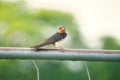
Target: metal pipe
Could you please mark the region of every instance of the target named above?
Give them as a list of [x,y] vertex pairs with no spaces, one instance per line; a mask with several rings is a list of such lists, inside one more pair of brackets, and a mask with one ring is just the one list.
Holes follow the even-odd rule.
[[86,61],[120,61],[120,50],[100,50],[84,49],[40,49],[37,51],[31,51],[32,48],[17,48],[11,47],[13,48],[9,47],[3,47],[1,48],[0,49],[0,59],[33,59],[48,60],[66,60],[79,61],[77,60]]

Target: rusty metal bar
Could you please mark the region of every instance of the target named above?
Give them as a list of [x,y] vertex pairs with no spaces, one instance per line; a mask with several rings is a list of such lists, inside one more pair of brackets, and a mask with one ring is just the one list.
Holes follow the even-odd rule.
[[42,49],[44,48],[39,49],[36,51],[32,51],[31,52],[32,48],[20,48],[16,47],[18,48],[14,47],[0,47],[0,59],[33,59],[48,60],[70,60],[77,61],[75,60],[88,61],[120,61],[120,50],[102,50],[86,49]]

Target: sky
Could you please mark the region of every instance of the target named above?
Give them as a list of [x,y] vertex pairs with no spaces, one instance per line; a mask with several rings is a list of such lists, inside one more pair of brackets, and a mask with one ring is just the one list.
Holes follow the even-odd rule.
[[75,18],[75,19],[80,27],[79,28],[82,33],[83,36],[88,44],[92,47],[96,47],[96,45],[100,44],[100,43],[99,39],[103,36],[108,35],[112,36],[119,40],[120,40],[120,22],[120,0],[26,0],[27,6],[31,9],[36,9],[41,8],[57,10],[65,12],[68,12],[72,14]]

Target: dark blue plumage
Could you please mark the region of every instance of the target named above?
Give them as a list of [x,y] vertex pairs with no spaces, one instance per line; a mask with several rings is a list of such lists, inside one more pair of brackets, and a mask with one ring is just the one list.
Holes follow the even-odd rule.
[[65,31],[65,28],[61,27],[60,27],[57,33],[56,33],[49,38],[44,41],[44,42],[32,47],[33,48],[37,48],[51,44],[55,45],[56,43],[66,38],[67,34]]

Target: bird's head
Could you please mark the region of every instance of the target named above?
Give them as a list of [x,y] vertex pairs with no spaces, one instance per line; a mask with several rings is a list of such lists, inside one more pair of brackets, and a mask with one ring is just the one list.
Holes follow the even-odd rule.
[[56,32],[61,33],[65,33],[65,29],[63,25],[61,25],[58,29],[58,31]]

